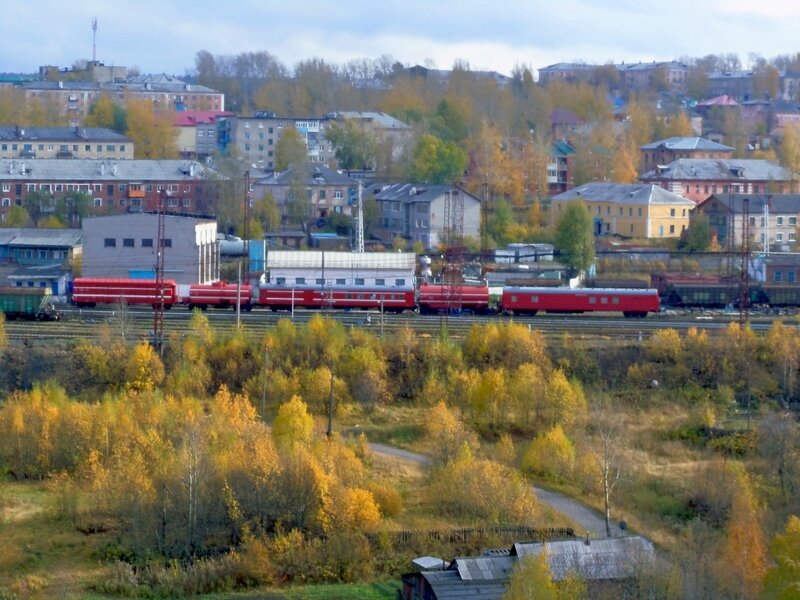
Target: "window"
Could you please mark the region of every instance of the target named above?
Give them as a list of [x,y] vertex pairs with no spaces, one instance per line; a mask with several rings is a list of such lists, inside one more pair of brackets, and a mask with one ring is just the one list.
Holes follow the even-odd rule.
[[87,152],[91,152],[91,145],[87,144],[85,146],[85,151]]
[[324,285],[324,279],[322,278],[316,278],[315,281],[316,285]]
[[632,207],[629,207],[628,210],[628,216],[631,217],[632,217]]
[[638,216],[641,217],[642,215],[642,209],[640,206],[638,209]]
[[107,187],[107,195],[109,196],[113,196],[114,194],[114,184],[108,184]]
[[343,278],[337,278],[336,281],[336,285],[346,285],[346,280]]
[[796,241],[796,234],[794,233],[789,233],[788,236],[788,241],[790,241],[792,242]]
[[172,241],[170,238],[167,238],[163,239],[162,247],[165,248],[171,248],[172,246]]
[[102,207],[102,198],[94,198],[93,203],[95,208],[96,207]]
[[669,226],[669,230],[670,234],[674,234],[675,232],[675,225],[673,224]]
[[6,207],[10,206],[10,198],[6,197],[0,201],[1,204],[0,205],[4,207]]
[[403,278],[398,278],[400,279],[395,279],[395,286],[397,287],[401,287],[405,286],[405,279]]
[[362,278],[355,278],[355,285],[359,285],[361,286],[365,285],[365,280]]
[[782,226],[784,223],[784,218],[781,216],[780,216],[776,218],[776,223],[778,226]]
[[134,239],[132,238],[123,238],[123,247],[132,248],[134,247]]
[[104,238],[104,247],[116,247],[116,239],[114,238]]
[[621,207],[619,207],[619,215],[622,216],[623,216],[623,210],[625,210]]
[[676,210],[675,208],[671,208],[670,211],[670,217],[675,217],[676,215]]
[[781,242],[779,241],[783,241],[783,233],[776,233],[776,241]]
[[789,217],[788,220],[788,224],[791,225],[796,226],[797,224],[797,217]]
[[385,286],[385,279],[381,278],[377,278],[375,281],[376,286]]
[[778,283],[782,281],[782,272],[780,271],[775,271],[774,274],[774,280],[777,284]]
[[[334,198],[335,200],[339,200],[343,199],[343,192],[340,190],[335,190],[334,193]],[[398,204],[397,202],[398,206],[397,210],[399,211],[399,202]]]
[[304,285],[306,282],[306,278],[304,277],[296,277],[295,280],[295,284],[298,285]]
[[5,192],[9,192],[10,190],[10,184],[6,183],[3,183],[2,186],[2,191]]
[[795,283],[795,279],[796,275],[795,271],[788,271],[787,274],[787,282],[790,283]]
[[284,277],[276,277],[276,284],[279,285],[285,285],[286,281],[286,278]]
[[319,201],[320,200],[325,200],[326,198],[326,190],[320,190],[318,194]]
[[106,151],[109,152],[115,152],[115,145],[111,144],[106,146]]

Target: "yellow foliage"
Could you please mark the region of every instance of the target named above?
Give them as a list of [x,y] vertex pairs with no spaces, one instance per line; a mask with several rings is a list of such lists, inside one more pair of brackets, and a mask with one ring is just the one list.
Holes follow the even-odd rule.
[[142,341],[133,348],[125,369],[125,375],[126,389],[134,391],[151,391],[163,381],[165,372],[162,361],[154,351],[152,346]]
[[291,400],[280,407],[272,429],[272,435],[278,445],[310,444],[313,434],[313,418],[308,412],[306,404],[298,396],[294,396]]
[[561,427],[557,425],[545,434],[537,437],[529,444],[522,459],[522,471],[534,474],[559,479],[571,476],[575,462],[575,451],[574,446]]

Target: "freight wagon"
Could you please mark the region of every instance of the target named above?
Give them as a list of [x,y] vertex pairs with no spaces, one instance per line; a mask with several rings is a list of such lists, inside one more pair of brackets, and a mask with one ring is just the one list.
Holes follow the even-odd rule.
[[154,309],[160,304],[163,297],[164,308],[169,308],[178,301],[177,292],[177,283],[173,280],[163,280],[160,291],[157,281],[153,279],[123,279],[101,278],[77,278],[73,281],[72,302],[79,307],[93,307],[99,304],[113,304],[121,302],[131,305],[151,305]]
[[0,310],[8,320],[18,319],[39,320],[45,321],[60,320],[60,315],[51,301],[51,289],[45,288],[0,287]]

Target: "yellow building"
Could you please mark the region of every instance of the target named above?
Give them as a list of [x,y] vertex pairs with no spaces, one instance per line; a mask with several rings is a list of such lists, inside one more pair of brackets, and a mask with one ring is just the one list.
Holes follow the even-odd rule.
[[577,199],[583,200],[593,218],[595,235],[614,235],[626,238],[654,239],[679,237],[689,224],[691,212],[696,205],[690,200],[651,184],[588,183],[552,197],[550,211],[551,222],[557,221],[567,203]]

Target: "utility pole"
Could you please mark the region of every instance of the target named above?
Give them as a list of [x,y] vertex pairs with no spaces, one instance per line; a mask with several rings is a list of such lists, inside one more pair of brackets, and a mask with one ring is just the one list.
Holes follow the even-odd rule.
[[249,241],[250,233],[249,229],[250,223],[250,214],[251,204],[250,189],[251,185],[250,180],[250,171],[246,170],[244,174],[245,191],[244,196],[244,212],[243,235],[244,263],[244,271],[245,277],[249,280],[250,273],[249,260]]
[[154,310],[153,339],[153,344],[160,356],[163,356],[163,351],[164,305],[164,263],[165,241],[165,228],[164,197],[166,193],[163,187],[158,196],[157,215],[157,239],[156,262],[155,268],[157,301]]
[[364,245],[364,225],[363,210],[362,187],[361,181],[359,179],[358,184],[357,209],[356,229],[355,252],[360,253],[364,253],[365,250]]

